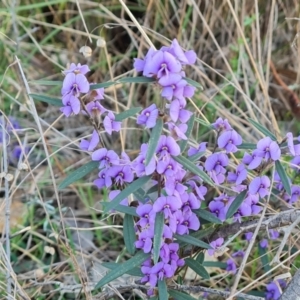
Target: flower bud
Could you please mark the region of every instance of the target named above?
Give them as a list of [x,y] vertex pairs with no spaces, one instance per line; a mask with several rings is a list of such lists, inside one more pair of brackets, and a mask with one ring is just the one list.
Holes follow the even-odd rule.
[[106,46],[106,42],[101,36],[97,41],[97,46],[101,48],[104,48]]
[[79,53],[82,53],[84,57],[90,57],[92,54],[92,49],[88,46],[84,46],[80,48]]

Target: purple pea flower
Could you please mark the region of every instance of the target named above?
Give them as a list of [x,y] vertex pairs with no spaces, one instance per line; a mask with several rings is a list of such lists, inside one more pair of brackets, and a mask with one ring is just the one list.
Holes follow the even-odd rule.
[[264,239],[260,241],[259,244],[262,249],[263,247],[263,249],[268,247],[268,240],[266,239]]
[[253,233],[254,232],[246,232],[248,233],[244,233],[246,234],[244,235],[246,240],[249,241],[252,239]]
[[181,99],[175,99],[171,101],[171,103],[167,105],[167,108],[169,108],[169,112],[171,120],[174,122],[178,121],[178,120],[183,123],[186,123],[190,118],[192,114],[193,113],[189,111],[184,109],[185,105],[186,107],[186,103],[185,99]]
[[213,154],[209,156],[205,162],[205,167],[206,171],[210,172],[211,171],[216,171],[214,172],[219,173],[224,170],[225,170],[224,166],[225,167],[228,165],[229,161],[228,157],[226,154],[222,153],[213,153]]
[[271,159],[274,161],[279,160],[279,159],[281,155],[281,151],[277,142],[273,141],[272,141],[270,137],[266,137],[262,139],[257,143],[257,153],[256,151],[257,156],[264,158],[267,160]]
[[182,205],[181,200],[174,196],[169,196],[163,197],[165,196],[161,196],[154,202],[153,207],[153,211],[156,212],[163,212],[166,219],[167,218],[171,218],[176,210],[180,209]]
[[[121,191],[119,190],[113,190],[112,192],[111,190],[108,196],[109,200],[112,201],[116,196],[117,198],[118,193],[119,195]],[[128,206],[128,198],[126,198],[124,199],[120,202],[121,205]]]
[[168,128],[171,133],[171,134],[175,139],[186,140],[187,140],[187,138],[185,134],[188,128],[187,124],[180,124],[176,126],[175,124],[171,122],[167,122]]
[[115,121],[115,116],[112,112],[108,112],[108,115],[104,118],[103,125],[105,129],[106,132],[111,135],[113,130],[117,132],[120,131],[121,127],[121,122]]
[[150,48],[147,53],[145,57],[145,59],[141,59],[137,58],[134,59],[134,68],[137,70],[135,71],[141,72],[139,71],[144,71],[145,64],[150,58],[150,61],[152,57],[156,52],[157,51],[152,48]]
[[218,239],[211,242],[210,245],[212,248],[213,249],[208,249],[208,251],[207,249],[208,255],[213,256],[218,248],[224,243],[224,239],[222,238],[218,238]]
[[153,205],[149,204],[142,204],[138,206],[136,210],[137,214],[140,216],[140,220],[136,223],[142,227],[146,227],[146,225],[151,224],[153,225],[154,223],[155,218],[155,214],[153,211]]
[[107,150],[106,148],[102,148],[97,150],[92,153],[92,160],[95,161],[99,161],[100,163],[99,168],[108,167],[111,165],[118,165],[119,161],[119,158],[117,154],[112,150]]
[[157,165],[157,170],[158,174],[161,174],[169,178],[169,177],[173,176],[180,170],[181,166],[180,164],[179,164],[173,159],[169,157],[164,160],[161,160]]
[[300,155],[300,144],[296,145],[294,145],[294,141],[293,134],[289,132],[286,135],[287,139],[288,147],[289,150],[291,155],[294,156]]
[[185,193],[181,195],[182,205],[182,209],[183,213],[190,211],[194,209],[196,209],[200,208],[201,204],[199,200],[196,197],[194,193]]
[[244,203],[246,203],[251,206],[251,215],[257,215],[262,209],[262,207],[256,204],[260,203],[259,202],[259,195],[257,194],[253,195],[248,193],[247,197],[244,199]]
[[159,140],[158,145],[156,151],[157,155],[158,155],[161,157],[173,155],[174,156],[178,156],[180,153],[180,148],[174,139],[173,137],[162,135]]
[[300,156],[296,156],[291,160],[290,164],[291,168],[297,171],[298,173],[300,170]]
[[123,186],[125,182],[129,183],[133,181],[134,177],[134,175],[130,167],[131,166],[126,165],[124,166],[113,166],[108,169],[106,175],[109,176],[114,179],[115,184],[122,186]]
[[226,217],[226,213],[225,204],[221,201],[214,201],[214,200],[210,202],[208,206],[211,213],[215,215],[217,217],[222,221],[225,221]]
[[152,104],[152,105],[145,109],[141,112],[137,119],[137,124],[141,125],[145,125],[146,128],[152,128],[155,126],[156,122],[159,112],[155,104]]
[[80,73],[79,74],[69,73],[68,73],[65,78],[63,82],[63,86],[61,92],[62,95],[65,96],[68,94],[72,94],[72,95],[77,97],[82,93],[86,93],[88,92],[90,87],[89,83],[84,75]]
[[104,169],[100,171],[98,175],[98,179],[94,180],[94,182],[93,183],[100,189],[104,187],[110,187],[112,185],[112,181],[110,176],[107,176],[107,169]]
[[91,117],[97,118],[102,114],[108,110],[106,109],[101,105],[99,101],[92,101],[85,105],[86,110],[87,110]]
[[201,185],[199,186],[198,187],[196,183],[194,182],[196,181],[191,180],[186,183],[192,188],[192,190],[196,196],[198,196],[199,199],[203,201],[205,200],[204,197],[205,196],[207,192],[207,188],[206,187]]
[[80,149],[88,151],[92,151],[96,148],[98,144],[100,139],[99,140],[99,135],[97,131],[95,130],[93,130],[92,136],[90,140],[91,141],[89,141],[85,139],[81,140],[80,146]]
[[[165,278],[170,278],[174,275],[175,271],[170,264],[167,264],[163,262],[158,262],[157,264],[153,266],[150,273],[155,275],[157,279],[162,280]],[[151,285],[151,282],[150,283]]]
[[281,292],[278,285],[274,282],[272,282],[268,284],[267,283],[265,295],[266,300],[278,300],[280,298],[281,294]]
[[69,68],[69,69],[63,71],[64,74],[66,75],[70,73],[80,74],[78,73],[80,73],[84,75],[91,70],[89,68],[87,65],[82,65],[79,63],[76,65],[75,63],[71,63],[70,67]]
[[227,153],[233,153],[238,151],[237,146],[241,144],[242,144],[242,137],[234,130],[229,130],[224,132],[219,136],[218,141],[218,146],[219,148],[223,148],[225,149]]
[[240,185],[247,177],[247,169],[246,169],[244,164],[240,163],[236,168],[236,172],[229,172],[227,178],[228,182],[233,182],[237,185]]
[[293,204],[293,203],[297,202],[298,198],[299,200],[300,194],[300,186],[296,185],[292,185],[291,188],[291,196],[287,194],[284,194],[284,198],[289,204]]
[[138,239],[135,243],[136,248],[141,249],[146,253],[148,253],[151,251],[153,242],[152,241],[152,240],[154,236],[154,230],[151,226],[149,229],[146,229],[142,231],[139,235]]
[[265,176],[259,177],[257,177],[253,179],[249,186],[249,193],[253,195],[257,194],[257,192],[260,196],[262,198],[269,194],[270,181],[268,177],[264,175]]
[[172,177],[166,176],[165,181],[165,189],[167,194],[171,196],[171,195],[178,196],[184,193],[187,189],[187,187],[182,184],[182,181],[186,173],[186,171],[182,169],[178,169],[177,171]]
[[188,152],[188,156],[191,156],[197,154],[201,152],[205,152],[206,150],[207,142],[203,142],[199,144],[197,148],[191,147],[189,148]]
[[234,215],[234,220],[239,222],[240,224],[241,220],[241,217],[248,216],[250,216],[252,212],[251,206],[245,202],[243,202],[240,206],[237,211]]
[[147,166],[145,165],[146,155],[148,149],[148,145],[146,144],[142,144],[141,149],[141,151],[137,158],[132,162],[132,166],[136,173],[138,177],[140,177],[144,175],[149,175],[153,173],[155,171],[156,167],[156,156],[152,157],[148,165]]
[[269,231],[270,239],[274,240],[278,238],[280,235],[280,234],[277,230],[271,229]]
[[263,158],[258,156],[257,154],[257,150],[254,150],[252,154],[251,155],[245,152],[243,157],[242,162],[247,165],[249,170],[256,169],[261,163]]
[[[97,88],[99,89],[94,89],[89,91],[88,97],[94,101],[97,100],[103,100],[104,98],[104,88]],[[90,83],[90,85],[92,85],[95,83]]]
[[240,250],[238,250],[238,251],[233,253],[232,256],[232,257],[236,258],[234,257],[244,257],[244,253],[245,255],[244,251]]
[[184,97],[184,89],[186,85],[187,87],[187,82],[181,78],[180,74],[175,74],[171,77],[167,76],[162,77],[158,82],[162,87],[161,96],[166,99],[170,101],[174,98],[177,99],[183,99]]
[[80,102],[78,98],[71,94],[67,94],[62,98],[62,102],[64,106],[60,108],[60,111],[67,117],[69,117],[73,112],[76,116],[80,111]]
[[229,130],[233,129],[232,128],[227,119],[223,120],[222,118],[218,118],[215,123],[212,124],[213,128],[217,130],[218,131]]
[[189,234],[189,229],[196,230],[198,230],[200,227],[200,222],[198,218],[193,212],[189,211],[183,213],[181,223],[177,225],[177,229],[176,232],[180,235]]
[[237,268],[234,260],[230,259],[228,259],[226,263],[227,263],[226,270],[227,271],[232,273],[235,274],[237,270]]

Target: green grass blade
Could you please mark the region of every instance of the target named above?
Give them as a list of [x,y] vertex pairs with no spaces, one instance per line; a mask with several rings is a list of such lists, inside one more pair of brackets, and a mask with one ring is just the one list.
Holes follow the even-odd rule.
[[133,116],[140,112],[142,109],[142,107],[135,107],[133,108],[132,108],[126,111],[120,113],[116,115],[115,116],[115,121],[121,121],[128,118]]
[[181,235],[175,234],[176,239],[179,241],[181,241],[187,243],[187,244],[197,246],[206,249],[212,249],[212,247],[208,244],[204,242],[189,235]]
[[251,124],[255,127],[262,133],[266,136],[269,136],[272,140],[276,141],[276,136],[272,133],[266,128],[255,121],[252,119],[250,118],[248,119]]
[[287,175],[280,161],[278,159],[275,163],[275,167],[278,174],[281,180],[284,187],[284,188],[288,194],[289,195],[291,195],[291,188],[289,180]]
[[213,186],[214,185],[215,185],[214,183],[206,173],[198,168],[195,164],[188,159],[184,157],[179,155],[180,156],[172,156],[174,160],[178,162],[185,168],[191,172],[195,175],[199,176],[203,181]]
[[204,267],[197,261],[191,258],[186,258],[185,261],[186,265],[194,271],[200,276],[204,279],[209,280],[210,278],[209,274],[208,273]]
[[168,292],[166,282],[165,280],[158,280],[158,288],[159,300],[164,300],[169,299],[168,294]]
[[127,250],[129,254],[133,255],[135,252],[135,246],[134,244],[136,240],[136,236],[134,227],[134,223],[133,216],[128,214],[125,214],[123,226],[123,233],[125,245]]
[[129,271],[135,268],[135,267],[139,267],[149,256],[150,255],[143,252],[144,251],[139,251],[135,256],[131,258],[127,261],[121,264],[120,265],[119,267],[112,270],[99,281],[94,288],[94,290],[98,289],[102,287],[113,280],[118,278]]
[[226,218],[227,219],[231,218],[236,212],[242,203],[247,193],[247,190],[244,190],[244,191],[237,195],[237,196],[231,204],[227,211]]
[[145,164],[147,166],[150,162],[154,155],[160,138],[162,132],[163,126],[163,121],[160,119],[158,119],[156,125],[152,128],[151,135],[149,141]]
[[155,219],[154,232],[153,251],[153,259],[155,265],[157,263],[159,258],[161,245],[163,232],[164,224],[164,215],[161,211],[161,213],[157,213]]
[[65,188],[74,182],[82,178],[86,175],[90,173],[94,170],[98,168],[99,168],[99,162],[93,161],[88,162],[88,163],[74,171],[68,177],[62,181],[58,188],[60,189],[64,189]]
[[151,179],[151,176],[145,176],[140,178],[139,178],[130,184],[123,190],[111,201],[107,204],[104,210],[104,213],[106,213],[110,210],[115,209],[118,204],[124,199],[128,197],[129,195],[133,193],[146,183]]
[[51,105],[60,107],[63,106],[62,101],[61,99],[49,97],[45,95],[31,94],[28,95],[30,96],[35,100],[41,101],[47,103]]
[[188,141],[189,138],[191,134],[194,127],[195,115],[193,114],[190,118],[187,124],[188,126],[187,130],[185,134],[188,139],[186,140],[181,140],[179,143],[180,148],[181,152],[182,153],[185,149],[187,145]]

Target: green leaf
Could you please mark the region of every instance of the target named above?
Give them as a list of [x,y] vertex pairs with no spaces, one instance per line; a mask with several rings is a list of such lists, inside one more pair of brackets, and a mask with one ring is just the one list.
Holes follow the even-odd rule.
[[82,178],[86,175],[90,173],[94,170],[98,168],[99,168],[99,162],[97,161],[91,161],[86,164],[82,166],[76,170],[71,173],[67,178],[62,181],[58,188],[60,189],[64,189],[65,188],[74,182]]
[[180,155],[178,156],[172,156],[174,160],[178,162],[184,167],[195,175],[197,175],[205,182],[213,186],[214,184],[213,182],[208,175],[192,162],[188,159]]
[[[133,216],[138,216],[138,214],[136,212],[136,208],[130,206],[126,206],[124,205],[118,204],[114,209],[119,212],[122,213],[123,213]],[[105,207],[110,203],[108,202],[100,202],[102,205],[105,210]]]
[[204,261],[204,256],[205,258],[204,252],[199,252],[198,256],[196,257],[196,261],[202,265]]
[[94,84],[90,85],[90,90],[93,90],[102,88],[106,88],[113,85],[117,84],[118,83],[113,81],[109,81],[107,82],[96,84]]
[[106,213],[110,210],[115,208],[122,200],[126,198],[137,190],[151,179],[151,176],[146,176],[139,178],[130,184],[123,190],[111,201],[108,204],[105,208],[104,213]]
[[200,240],[195,238],[190,235],[181,235],[175,234],[176,239],[179,241],[185,242],[185,243],[196,246],[207,249],[212,249],[212,247],[208,244]]
[[217,217],[208,211],[202,209],[198,209],[193,211],[201,218],[210,222],[211,223],[219,224],[223,224],[223,222]]
[[224,269],[226,269],[227,265],[226,263],[215,261],[206,261],[201,264],[205,267],[214,267]]
[[139,200],[139,201],[144,203],[145,201],[145,191],[141,188],[138,189],[133,193],[136,199]]
[[188,126],[187,130],[185,134],[187,138],[186,140],[181,140],[179,143],[180,148],[181,152],[182,153],[185,149],[187,145],[188,141],[189,138],[192,132],[194,124],[195,119],[195,115],[193,113],[189,120],[187,124]]
[[55,106],[59,106],[57,107],[63,106],[62,101],[61,99],[49,97],[45,95],[31,94],[28,95],[30,96],[35,100],[41,101],[52,105]]
[[199,152],[191,156],[188,156],[188,159],[193,162],[197,161],[198,160],[205,155],[206,152],[204,151],[200,152]]
[[248,119],[251,124],[255,127],[262,133],[266,136],[269,136],[272,140],[276,141],[276,136],[272,133],[266,128],[261,125],[252,119],[250,118]]
[[52,81],[42,80],[38,80],[36,81],[32,81],[28,82],[31,84],[42,85],[48,85],[53,86],[58,85],[62,86],[62,81]]
[[142,251],[138,251],[135,256],[131,258],[127,261],[119,265],[119,267],[114,269],[107,274],[98,282],[94,288],[95,290],[100,288],[104,286],[106,284],[118,278],[129,271],[135,268],[136,267],[140,267],[143,262],[148,258],[150,254],[147,254]]
[[142,110],[142,107],[136,107],[132,108],[126,111],[120,113],[116,115],[115,116],[115,121],[121,121],[125,119],[129,118],[137,114],[138,113]]
[[146,193],[147,195],[150,194],[155,193],[153,192],[158,192],[158,184],[155,184],[155,185],[148,189]]
[[163,127],[163,121],[160,119],[158,119],[156,124],[153,128],[151,132],[151,135],[149,141],[145,164],[147,166],[150,162],[153,157],[157,147],[162,131]]
[[175,290],[169,290],[169,292],[170,296],[177,300],[196,300],[195,298],[185,293]]
[[195,81],[189,78],[183,77],[183,79],[187,81],[187,83],[193,86],[202,90],[204,90],[204,87],[203,89],[202,85]]
[[194,271],[200,276],[205,279],[209,280],[210,278],[209,274],[208,273],[204,267],[197,261],[191,258],[186,258],[185,261],[186,265]]
[[236,212],[242,203],[247,193],[247,190],[244,190],[244,191],[237,195],[237,196],[231,204],[227,211],[226,218],[227,219],[231,218]]
[[269,260],[267,252],[267,249],[266,248],[262,248],[259,244],[258,251],[259,249],[259,256],[262,263],[263,268],[265,272],[268,272],[271,268],[269,264]]
[[284,187],[284,188],[288,194],[289,195],[291,195],[291,188],[289,180],[287,175],[282,165],[278,159],[276,162],[275,160],[275,167],[278,174],[281,180]]
[[123,232],[124,240],[126,248],[127,249],[129,254],[133,255],[135,252],[135,246],[136,236],[135,232],[133,216],[131,215],[125,214],[123,226]]
[[163,232],[164,224],[164,215],[161,211],[161,213],[157,213],[155,219],[154,232],[153,251],[153,259],[155,265],[157,263],[159,258],[161,245]]
[[206,127],[210,129],[214,129],[214,128],[210,123],[206,123],[208,122],[199,118],[196,118],[195,121]]
[[153,78],[141,76],[137,76],[139,77],[127,77],[119,79],[117,82],[122,83],[151,83],[157,81]]
[[[139,277],[143,277],[144,275],[141,271],[141,270],[140,266],[132,269],[125,273],[126,274],[130,274],[128,275]],[[123,263],[108,262],[104,262],[106,263],[102,263],[103,266],[112,270],[114,269],[118,269],[122,264]]]
[[165,300],[169,298],[168,296],[168,292],[167,287],[165,280],[158,280],[158,286],[159,300]]
[[257,147],[257,145],[252,143],[242,143],[242,144],[237,146],[238,149],[246,149],[255,150]]

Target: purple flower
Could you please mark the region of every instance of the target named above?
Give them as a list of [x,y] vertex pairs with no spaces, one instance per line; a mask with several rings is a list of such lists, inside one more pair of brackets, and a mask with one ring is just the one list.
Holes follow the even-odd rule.
[[199,199],[203,201],[205,200],[204,197],[205,196],[207,192],[207,188],[206,187],[201,185],[200,186],[196,186],[198,185],[192,180],[188,181],[187,183],[192,189],[192,190],[196,196],[198,196]]
[[61,92],[62,95],[65,96],[68,94],[72,94],[72,95],[77,97],[82,93],[87,93],[89,90],[90,86],[88,82],[86,77],[82,74],[81,73],[77,74],[73,73],[68,73],[65,78],[63,82],[63,86]]
[[83,141],[82,139],[79,147],[83,150],[92,151],[96,148],[98,144],[100,139],[99,140],[99,135],[97,131],[95,130],[93,130],[92,136],[90,141],[83,139]]
[[[116,198],[118,194],[120,194],[121,191],[119,190],[113,190],[112,192],[111,190],[108,197],[111,202],[114,198]],[[126,198],[124,199],[120,202],[121,205],[128,206],[128,198]]]
[[234,260],[230,259],[228,259],[226,263],[227,263],[226,270],[227,271],[232,273],[235,274],[237,269],[236,265]]
[[187,140],[185,133],[186,132],[188,128],[187,124],[179,124],[177,127],[174,123],[170,122],[167,122],[168,128],[171,133],[172,136],[176,139]]
[[176,73],[180,72],[182,67],[178,60],[171,54],[167,52],[159,51],[155,51],[157,52],[152,55],[151,60],[147,59],[145,63],[143,71],[143,75],[147,77],[151,77],[154,75],[158,77],[156,78],[160,78],[164,76],[172,76],[172,73]]
[[233,253],[232,256],[233,257],[244,257],[244,253],[245,255],[244,251],[240,250],[238,250],[238,251]]
[[213,128],[217,130],[218,131],[229,130],[233,129],[232,128],[227,119],[223,120],[222,118],[218,118],[215,123],[212,124]]
[[277,230],[271,229],[269,231],[270,238],[273,240],[277,239],[280,235],[280,234]]
[[263,247],[263,249],[268,247],[268,240],[266,239],[262,239],[264,240],[261,240],[259,244],[262,249]]
[[248,242],[249,241],[252,239],[253,233],[252,232],[249,232],[245,233],[245,238]]
[[152,128],[155,126],[156,122],[159,112],[155,104],[152,104],[152,105],[145,109],[141,112],[137,119],[137,124],[141,125],[145,125],[146,128]]
[[181,78],[181,76],[177,74],[175,76],[175,73],[172,77],[166,76],[162,77],[158,82],[162,87],[161,96],[166,99],[170,101],[174,98],[177,99],[183,99],[184,97],[184,93],[186,85],[187,87],[187,82]]
[[300,195],[300,186],[296,185],[292,185],[291,188],[291,196],[287,194],[284,194],[284,198],[289,204],[293,204],[294,203],[299,199]]
[[191,147],[189,148],[188,152],[188,156],[191,156],[201,152],[205,152],[206,150],[206,148],[207,142],[203,142],[199,144],[197,148]]
[[145,227],[147,225],[151,223],[154,224],[155,214],[153,211],[153,205],[149,204],[141,204],[143,205],[139,205],[136,210],[137,213],[140,217],[140,219],[137,224],[141,226],[141,227]]
[[[104,98],[104,88],[97,88],[99,89],[94,89],[89,91],[88,97],[90,97],[90,99],[95,100],[93,101],[98,100],[103,100]],[[94,83],[89,84],[91,85]]]
[[152,240],[154,236],[154,231],[152,227],[151,228],[143,230],[139,235],[138,239],[135,243],[136,248],[141,249],[146,253],[148,253],[151,251],[152,247]]
[[169,157],[164,160],[161,160],[157,165],[157,170],[158,174],[162,174],[168,178],[175,175],[181,167],[181,165],[179,164],[173,159]]
[[64,106],[60,108],[60,111],[67,117],[69,117],[73,112],[76,116],[80,111],[80,102],[78,98],[71,94],[67,94],[62,98],[62,102]]
[[162,135],[159,140],[158,145],[156,151],[157,155],[158,155],[161,157],[173,155],[174,156],[178,156],[180,153],[180,148],[176,142],[172,137],[168,136]]
[[257,194],[253,195],[248,193],[247,197],[244,199],[244,203],[246,203],[251,206],[251,215],[257,215],[262,209],[262,207],[256,204],[260,203],[259,202],[259,195]]
[[154,202],[153,207],[153,211],[156,212],[164,212],[165,219],[166,218],[170,218],[176,210],[180,209],[182,205],[181,200],[174,196],[165,196],[167,197],[161,196]]
[[217,249],[224,243],[224,239],[222,238],[218,238],[218,239],[211,242],[210,245],[212,248],[213,249],[208,249],[207,251],[210,256],[213,256]]
[[228,130],[230,131],[226,131],[221,134],[218,139],[218,147],[220,148],[224,148],[228,154],[229,153],[231,152],[233,153],[238,151],[237,146],[241,144],[242,144],[242,139],[240,135],[234,130]]
[[93,183],[100,189],[104,187],[110,187],[112,185],[112,181],[110,176],[107,176],[107,169],[104,169],[100,171],[98,175],[98,179],[94,180],[94,182]]
[[103,125],[105,129],[106,132],[111,135],[113,130],[117,132],[120,131],[121,127],[121,122],[115,121],[115,116],[112,112],[108,112],[108,115],[104,118]]
[[99,168],[108,167],[113,164],[117,165],[119,162],[119,158],[117,154],[112,150],[107,150],[106,148],[102,148],[97,150],[92,153],[92,160],[95,161],[99,161],[100,163]]
[[227,178],[228,182],[235,182],[236,185],[240,185],[247,177],[247,169],[246,169],[244,164],[240,163],[236,168],[236,172],[235,173],[231,172],[229,172]]
[[180,235],[189,234],[189,229],[196,230],[198,230],[200,227],[200,222],[198,218],[195,214],[190,211],[186,212],[187,213],[182,214],[182,218],[181,222],[177,226],[176,232]]
[[199,200],[198,200],[194,194],[195,193],[185,193],[181,195],[182,205],[182,211],[185,212],[200,208],[201,204]]
[[213,154],[209,156],[205,162],[205,167],[206,171],[216,171],[214,172],[219,173],[222,171],[220,170],[225,170],[224,166],[225,167],[228,165],[229,161],[228,157],[226,154],[222,153],[213,153]]
[[142,144],[141,149],[141,151],[137,158],[132,162],[132,166],[136,173],[138,177],[140,177],[144,175],[149,175],[153,173],[155,171],[156,167],[156,156],[153,156],[147,166],[145,165],[146,155],[148,149],[148,145],[146,144]]
[[252,170],[258,167],[262,161],[262,157],[259,157],[257,154],[257,150],[254,150],[251,156],[250,154],[249,154],[245,152],[242,161],[244,164],[248,165],[248,169]]
[[165,181],[165,189],[168,195],[173,195],[178,196],[184,193],[187,189],[187,187],[182,184],[182,181],[186,173],[187,172],[182,169],[178,169],[177,171],[172,177],[166,176]]
[[76,65],[75,63],[71,63],[70,67],[69,68],[69,69],[63,71],[64,74],[66,75],[70,73],[80,74],[78,73],[80,73],[84,75],[91,70],[89,68],[87,65],[82,65],[79,63]]
[[[162,280],[165,278],[170,278],[174,275],[175,271],[170,264],[167,264],[163,262],[158,262],[157,264],[153,266],[151,270],[151,274],[153,274],[158,278],[156,279]],[[151,282],[150,283],[151,285]]]
[[91,117],[97,118],[102,114],[108,110],[106,109],[101,105],[99,101],[92,101],[85,105],[86,110],[87,110]]
[[293,156],[300,155],[300,144],[296,145],[294,145],[294,141],[293,134],[289,132],[289,133],[286,134],[287,139],[288,147],[289,150],[291,155]]
[[256,151],[257,156],[264,158],[267,160],[271,159],[274,161],[279,160],[279,159],[281,155],[281,151],[277,142],[273,141],[272,141],[270,137],[265,137],[258,142],[257,147],[257,153]]
[[170,119],[171,118],[173,122],[175,122],[179,120],[180,122],[185,123],[189,120],[192,114],[193,113],[189,111],[184,109],[185,105],[186,107],[186,103],[185,99],[181,99],[183,98],[179,99],[176,99],[172,100],[170,104],[167,105],[167,108],[169,108]]
[[253,195],[257,194],[257,192],[260,196],[262,198],[269,194],[270,181],[268,177],[264,175],[265,176],[259,177],[257,177],[253,179],[249,186],[249,193]]
[[245,202],[243,202],[240,206],[237,211],[234,215],[234,220],[240,222],[241,222],[241,217],[248,216],[250,216],[252,212],[251,206],[249,205]]
[[280,298],[281,294],[281,292],[278,285],[274,282],[272,282],[268,284],[267,283],[265,295],[266,299],[267,300],[278,300]]
[[113,166],[108,169],[106,175],[109,176],[114,179],[115,184],[123,186],[125,182],[129,183],[133,181],[134,177],[134,175],[130,167],[131,166],[126,165],[124,166]]
[[134,61],[134,68],[139,72],[144,70],[145,65],[146,61],[150,59],[156,52],[157,51],[152,48],[150,48],[147,53],[144,60],[143,59],[135,58]]
[[291,168],[299,172],[300,170],[300,156],[296,156],[291,160],[290,164]]
[[209,207],[210,212],[220,219],[222,221],[224,221],[226,218],[226,213],[225,204],[221,201],[214,201],[214,200],[210,202],[208,207]]

